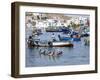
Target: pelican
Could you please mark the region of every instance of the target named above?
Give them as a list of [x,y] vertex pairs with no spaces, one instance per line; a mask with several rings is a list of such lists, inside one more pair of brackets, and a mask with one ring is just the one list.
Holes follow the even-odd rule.
[[40,49],[39,52],[40,54],[44,54],[44,56],[46,51],[41,49]]

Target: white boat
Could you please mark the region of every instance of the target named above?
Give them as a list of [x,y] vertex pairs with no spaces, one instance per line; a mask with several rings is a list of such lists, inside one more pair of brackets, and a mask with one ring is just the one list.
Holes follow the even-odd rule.
[[[51,48],[52,47],[72,47],[74,45],[70,42],[52,42]],[[47,44],[42,44],[37,46],[41,47],[49,47],[49,45]]]
[[72,46],[74,45],[70,42],[53,42],[53,46],[56,47],[63,47],[68,46]]

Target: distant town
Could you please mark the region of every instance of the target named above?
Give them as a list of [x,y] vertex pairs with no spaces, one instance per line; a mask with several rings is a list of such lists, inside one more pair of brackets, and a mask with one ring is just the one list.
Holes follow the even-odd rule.
[[26,31],[28,29],[32,29],[32,33],[33,32],[37,29],[40,29],[45,31],[48,30],[52,30],[50,31],[55,30],[57,30],[63,27],[66,27],[74,31],[77,31],[81,33],[85,31],[81,31],[84,29],[85,30],[89,30],[89,23],[90,25],[89,20],[89,15],[84,15],[86,16],[82,15],[78,15],[70,14],[71,15],[67,14],[69,15],[65,14],[58,14],[50,13],[52,14],[48,13],[38,13],[26,12],[26,20],[25,18],[26,22],[25,20],[26,26]]

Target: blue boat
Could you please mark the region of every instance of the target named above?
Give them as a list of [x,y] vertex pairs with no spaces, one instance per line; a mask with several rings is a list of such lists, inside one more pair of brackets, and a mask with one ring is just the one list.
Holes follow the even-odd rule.
[[81,38],[73,38],[73,41],[81,41]]
[[62,41],[71,41],[73,39],[70,37],[65,37],[58,35],[59,40]]
[[69,41],[73,38],[67,37],[61,37],[60,40],[63,41]]
[[77,35],[72,36],[74,37],[67,36],[69,37],[66,37],[58,35],[59,40],[62,41],[81,41],[81,38]]
[[72,32],[71,35],[72,39],[74,37],[72,36],[78,35],[78,32]]
[[62,28],[61,31],[66,34],[70,34],[71,32],[72,31],[68,28]]
[[81,41],[81,37],[78,32],[72,32],[71,36],[73,39],[73,41]]

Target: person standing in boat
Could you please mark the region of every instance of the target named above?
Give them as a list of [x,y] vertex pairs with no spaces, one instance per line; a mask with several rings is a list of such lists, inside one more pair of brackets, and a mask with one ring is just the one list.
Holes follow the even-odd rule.
[[51,37],[52,39],[52,41],[56,41],[54,32]]
[[35,42],[36,46],[39,46],[39,43],[40,39],[37,39]]
[[29,36],[28,41],[27,42],[29,47],[35,46],[32,36]]
[[60,41],[61,39],[61,37],[59,33],[58,37]]

